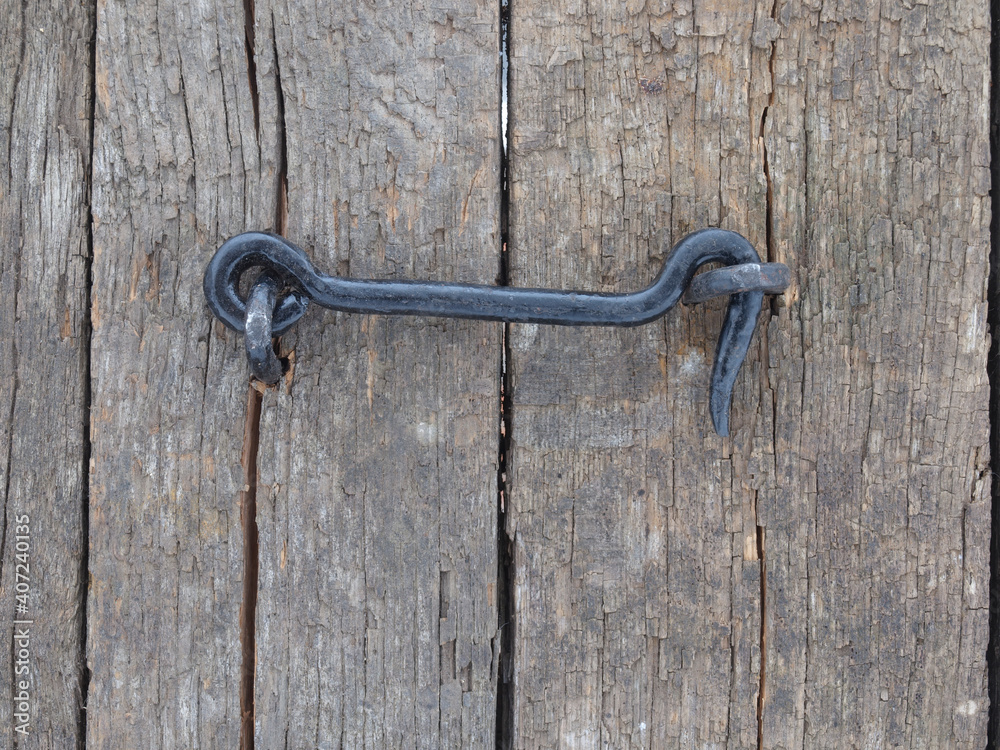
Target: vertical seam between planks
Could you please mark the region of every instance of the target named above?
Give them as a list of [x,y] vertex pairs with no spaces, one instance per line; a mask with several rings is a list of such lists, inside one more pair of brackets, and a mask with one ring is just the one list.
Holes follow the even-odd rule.
[[[510,323],[504,323],[501,330],[501,342],[499,362],[499,407],[497,480],[497,606],[498,626],[494,648],[496,663],[496,694],[495,745],[498,750],[505,750],[513,746],[514,715],[513,711],[514,601],[513,541],[509,536],[507,526],[508,478],[512,428],[510,385]],[[510,51],[510,0],[500,0],[499,9],[500,98],[498,115],[501,134],[500,155],[500,255],[497,284],[501,286],[510,285],[509,241],[509,158],[510,98],[509,73]]]
[[987,748],[997,748],[1000,741],[1000,642],[1000,483],[996,479],[1000,472],[1000,366],[1000,215],[996,202],[1000,189],[1000,96],[997,89],[997,81],[1000,76],[1000,0],[990,0],[990,72],[992,82],[989,105],[989,129],[991,168],[991,198],[993,205],[990,228],[988,304],[988,328],[991,334],[988,362],[990,434],[990,465],[992,476],[991,497],[990,583],[989,636],[987,650],[988,695],[990,703],[987,726]]
[[91,674],[88,662],[88,623],[90,546],[89,542],[90,468],[92,457],[92,426],[91,411],[93,400],[92,357],[93,332],[94,232],[93,196],[96,132],[96,74],[98,1],[94,0],[90,49],[90,109],[89,114],[90,134],[87,195],[87,254],[85,260],[85,312],[83,317],[81,336],[84,341],[83,368],[82,447],[81,496],[81,555],[79,575],[80,626],[79,673],[79,708],[77,746],[85,750],[87,743],[87,705]]

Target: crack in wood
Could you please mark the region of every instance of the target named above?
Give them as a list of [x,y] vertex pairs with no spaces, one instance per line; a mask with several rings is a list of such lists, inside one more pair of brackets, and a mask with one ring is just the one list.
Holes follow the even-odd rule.
[[244,483],[239,500],[244,541],[243,554],[243,595],[240,613],[240,639],[242,650],[240,689],[241,728],[240,739],[240,750],[253,750],[255,721],[254,700],[254,690],[256,667],[256,613],[259,567],[259,535],[256,516],[256,496],[258,477],[258,455],[262,392],[257,383],[253,381],[248,388],[243,447],[241,457]]
[[[763,717],[765,697],[766,659],[766,644],[767,640],[766,619],[766,604],[767,588],[766,567],[764,547],[765,531],[763,526],[756,525],[756,534],[757,553],[760,569],[760,669],[757,708],[757,741],[758,750],[763,750]],[[755,515],[757,509],[755,504]]]
[[[244,441],[241,463],[244,473],[244,486],[240,498],[241,516],[244,540],[244,572],[243,595],[240,617],[240,635],[243,659],[241,670],[240,693],[241,723],[240,750],[253,750],[255,746],[256,613],[259,584],[259,531],[257,523],[257,486],[259,473],[258,458],[262,404],[265,384],[253,380],[249,386],[244,432]],[[272,47],[274,56],[277,109],[276,125],[278,162],[274,224],[275,232],[283,236],[287,228],[287,148],[284,113],[285,109],[273,13],[272,15]],[[245,0],[247,19],[247,54],[256,124],[259,128],[255,65],[253,61],[254,49],[254,0]],[[281,362],[287,374],[290,359],[282,357]],[[280,338],[273,338],[274,349],[279,352]]]
[[287,226],[287,205],[288,197],[287,174],[288,164],[284,93],[282,83],[274,20],[272,13],[272,39],[274,59],[277,114],[276,122],[278,159],[276,212],[274,224],[276,232],[280,235],[284,236]]
[[255,5],[254,0],[244,0],[244,7],[245,17],[244,21],[245,31],[245,44],[248,78],[254,117],[255,132],[259,142],[260,129],[259,106],[259,94],[257,84],[257,77],[255,53]]
[[[27,35],[22,32],[20,40],[20,47],[17,66],[15,68],[11,87],[12,97],[9,107],[9,118],[7,124],[7,133],[14,133],[15,102],[27,52]],[[7,145],[7,165],[8,179],[13,181],[13,150],[15,139],[9,137]],[[27,24],[27,16],[28,0],[22,0],[20,11],[20,29],[25,29]]]
[[[770,76],[770,89],[767,106],[763,108],[760,124],[759,136],[761,144],[764,177],[766,182],[765,224],[765,242],[766,258],[768,262],[777,262],[777,256],[774,245],[774,215],[773,210],[774,200],[773,183],[768,154],[766,134],[766,123],[770,107],[774,104],[775,92],[775,81],[774,62],[777,40],[771,40],[768,61],[768,72]],[[772,317],[776,316],[779,302],[778,295],[774,295],[768,301]],[[773,22],[777,20],[777,0],[772,4],[770,16]]]
[[[757,702],[757,748],[762,750],[764,746],[764,709],[766,696],[767,650],[767,572],[765,556],[765,528],[760,522],[759,507],[759,494],[754,500],[754,513],[756,524],[756,540],[760,582],[760,632],[759,637],[760,667]],[[768,72],[770,76],[770,88],[767,105],[762,110],[759,135],[761,145],[762,165],[766,184],[765,203],[765,249],[767,262],[775,262],[777,256],[774,245],[774,188],[768,154],[766,128],[769,111],[775,100],[775,81],[774,62],[777,40],[771,41],[768,59]],[[761,370],[766,380],[769,363],[768,341],[765,330],[761,345],[762,353]],[[776,450],[777,436],[777,408],[775,392],[772,388],[772,444]],[[778,315],[778,297],[772,297],[768,304],[772,319]],[[773,21],[777,19],[777,0],[772,3],[770,16]]]

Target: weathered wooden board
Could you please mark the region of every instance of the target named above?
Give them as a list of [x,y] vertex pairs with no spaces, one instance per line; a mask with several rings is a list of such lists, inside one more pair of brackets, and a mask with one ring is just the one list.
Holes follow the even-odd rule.
[[[512,326],[512,429],[509,534],[514,539],[517,623],[514,690],[515,747],[685,747],[756,743],[761,588],[753,497],[742,489],[730,459],[757,406],[757,394],[741,393],[735,405],[733,442],[715,437],[708,419],[707,389],[722,303],[673,311],[663,323],[630,330],[578,331]],[[732,12],[714,15],[668,4],[657,12],[633,3],[590,14],[584,4],[519,2],[512,6],[511,254],[513,283],[627,290],[645,286],[658,271],[670,243],[696,228],[719,225],[743,232],[759,247],[764,246],[764,186],[758,155],[747,147],[760,124],[750,116],[754,80],[753,6],[731,4]]]
[[[89,40],[93,26],[93,14],[85,8],[4,3],[0,12],[8,30],[0,44],[0,61],[3,110],[0,151],[4,155],[0,181],[0,232],[5,250],[0,256],[0,326],[3,330],[0,370],[0,476],[4,492],[0,548],[0,587],[4,640],[11,648],[0,681],[0,721],[4,743],[34,735],[37,747],[62,747],[74,742],[80,732],[83,675],[83,642],[84,476],[86,351],[89,332],[86,325],[88,235],[87,182],[90,154]],[[25,693],[29,718],[20,717]]]
[[[653,276],[672,242],[704,225],[743,231],[765,256],[793,266],[794,287],[762,310],[761,328],[737,386],[730,439],[710,431],[706,387],[724,302],[674,310],[662,324],[613,332],[500,325],[311,313],[280,343],[293,371],[276,389],[250,386],[239,338],[211,321],[200,292],[203,267],[221,240],[246,229],[275,229],[305,247],[323,270],[356,276],[496,282],[501,259],[499,4],[456,2],[301,6],[224,0],[214,3],[1,3],[0,258],[0,608],[11,653],[0,678],[0,746],[14,745],[15,617],[30,618],[31,747],[494,747],[722,747],[980,747],[985,743],[989,511],[986,284],[989,232],[989,8],[985,2],[679,2],[604,4],[516,0],[511,7],[510,283],[633,290]],[[31,518],[28,612],[17,612],[17,538],[22,514]],[[497,551],[498,447],[506,470],[503,497],[511,567]],[[503,347],[507,345],[506,432],[499,436]],[[510,618],[501,659],[497,612]]]
[[734,400],[732,439],[718,439],[707,425],[707,384],[722,303],[674,312],[663,326],[617,333],[511,326],[512,410],[508,532],[513,538],[516,616],[513,742],[515,747],[981,746],[985,738],[989,509],[985,286],[988,239],[988,8],[982,1],[929,5],[847,3],[630,3],[593,9],[583,3],[522,0],[512,5],[511,279],[516,284],[635,288],[651,277],[670,242],[703,225],[719,225],[743,232],[771,259],[791,264],[798,281],[783,299],[768,307]]
[[[258,507],[260,580],[256,617],[256,747],[494,747],[497,606],[496,472],[499,413],[500,326],[488,323],[338,315],[317,311],[306,316],[282,342],[295,368],[287,383],[265,394],[260,429]],[[309,8],[295,3],[255,4],[257,73],[280,81],[283,142],[286,147],[287,202],[282,229],[290,239],[308,249],[320,269],[360,278],[426,278],[495,283],[500,257],[499,6],[488,2],[333,4]]]
[[223,239],[249,227],[272,228],[277,209],[278,144],[273,90],[261,86],[259,108],[249,82],[242,2],[205,4],[102,3],[97,14],[96,100],[93,193],[92,382],[93,386],[88,657],[92,677],[88,702],[87,747],[237,747],[240,728],[240,615],[244,561],[240,493],[245,481],[241,464],[248,382],[240,341],[211,320],[202,295],[201,277],[208,259]]
[[987,714],[985,661],[988,621],[989,474],[986,291],[990,219],[988,117],[989,10],[985,1],[940,4],[838,3],[812,8],[790,4],[777,7],[778,35],[773,56],[774,95],[764,129],[772,176],[774,254],[798,265],[799,286],[769,331],[768,389],[774,405],[772,436],[776,460],[760,464],[762,524],[767,528],[768,612],[767,686],[763,734],[775,745],[803,742],[812,746],[983,747]]
[[84,684],[85,514],[88,316],[87,291],[91,98],[90,94],[93,9],[79,4],[22,3],[0,2],[0,165],[0,424],[0,605],[4,658],[0,667],[0,747],[74,747],[81,733]]

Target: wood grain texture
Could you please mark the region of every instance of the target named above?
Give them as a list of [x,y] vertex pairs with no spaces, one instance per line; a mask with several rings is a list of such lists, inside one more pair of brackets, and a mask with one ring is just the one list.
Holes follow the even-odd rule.
[[511,283],[631,290],[652,276],[670,243],[705,224],[741,230],[769,259],[789,263],[798,281],[784,298],[765,308],[757,341],[736,387],[731,440],[718,439],[707,425],[707,385],[722,304],[673,311],[664,324],[633,331],[568,331],[512,325],[512,431],[509,532],[514,541],[516,610],[514,747],[623,747],[981,747],[985,739],[989,503],[985,291],[988,238],[987,7],[981,2],[938,4],[663,2],[592,8],[582,3],[521,0],[512,5]]
[[[260,433],[258,508],[260,550],[256,682],[257,747],[494,747],[497,609],[496,470],[499,411],[500,326],[489,323],[339,315],[319,310],[309,313],[281,343],[294,359],[290,380],[265,394]],[[293,3],[255,4],[258,71],[273,71],[280,81],[287,160],[287,236],[310,252],[318,267],[329,273],[373,278],[426,278],[493,283],[499,268],[499,8],[495,2],[411,2],[306,7]]]
[[93,674],[88,703],[88,748],[183,747],[237,747],[240,727],[239,680],[241,661],[239,637],[243,545],[239,501],[244,482],[241,461],[248,379],[241,343],[210,318],[200,286],[205,265],[223,239],[249,228],[272,228],[276,212],[278,147],[273,90],[261,87],[258,123],[248,73],[242,3],[132,3],[102,2],[97,16],[96,107],[93,200],[94,231],[92,380],[93,386],[88,657]]
[[[760,635],[759,616],[760,579],[753,497],[735,485],[730,442],[715,437],[708,418],[707,385],[723,305],[674,310],[663,322],[633,330],[565,330],[512,326],[512,431],[509,533],[514,538],[516,590],[515,747],[687,747],[755,744]],[[592,14],[584,4],[518,3],[512,5],[511,283],[636,290],[655,275],[671,242],[700,226],[721,226],[745,233],[759,248],[763,243],[764,189],[747,144],[757,124],[750,118],[753,6],[622,5]],[[740,392],[733,414],[733,431],[740,436],[757,399]]]
[[774,402],[774,421],[754,438],[775,440],[775,460],[759,463],[762,523],[767,527],[769,642],[763,735],[775,746],[804,742],[811,746],[983,747],[987,716],[985,654],[988,624],[989,475],[986,301],[985,296],[989,242],[988,7],[983,1],[922,5],[892,2],[873,7],[858,3],[782,5],[775,12],[781,31],[773,50],[774,96],[764,132],[773,178],[775,255],[797,263],[799,286],[768,332],[768,395]]
[[[0,52],[0,465],[0,632],[13,644],[17,516],[31,516],[32,734],[17,747],[239,747],[242,620],[253,616],[251,735],[257,747],[495,747],[499,654],[496,498],[502,329],[497,324],[311,313],[281,343],[293,371],[251,410],[240,339],[211,321],[200,291],[204,265],[223,239],[248,229],[281,230],[331,273],[494,283],[500,259],[498,4],[415,0],[309,8],[282,2],[56,4],[0,1]],[[662,323],[623,331],[510,326],[506,519],[513,552],[513,682],[506,686],[513,747],[980,748],[986,742],[989,508],[986,280],[989,237],[989,9],[984,0],[945,3],[691,0],[591,5],[572,0],[515,0],[511,7],[510,282],[516,285],[636,290],[657,271],[671,242],[704,225],[740,230],[770,259],[793,266],[794,287],[762,309],[761,326],[735,393],[731,439],[715,437],[708,419],[708,378],[724,302],[674,310]],[[248,609],[241,502],[256,490],[260,585],[255,613]],[[14,745],[10,662],[0,678],[0,746]],[[240,459],[258,439],[256,487]]]
[[[0,41],[0,229],[0,455],[0,610],[4,614],[0,626],[6,655],[0,668],[0,747],[62,748],[74,746],[79,738],[84,674],[83,658],[84,567],[86,360],[89,334],[87,309],[88,181],[90,149],[92,9],[75,3],[0,3],[4,32]],[[15,695],[27,693],[29,721],[14,716]],[[17,599],[19,584],[29,586],[26,599]]]

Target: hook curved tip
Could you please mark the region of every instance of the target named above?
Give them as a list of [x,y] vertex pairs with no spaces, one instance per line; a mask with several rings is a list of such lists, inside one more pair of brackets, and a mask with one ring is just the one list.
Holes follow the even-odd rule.
[[710,411],[714,427],[719,435],[724,437],[729,435],[729,415],[733,390],[737,376],[747,355],[763,300],[764,293],[759,291],[737,293],[731,296],[718,342],[715,360],[712,371],[710,391]]
[[717,434],[721,437],[729,437],[729,420],[730,398],[722,399],[725,405],[719,406],[715,403],[716,399],[712,398],[712,403],[710,409],[713,426]]

